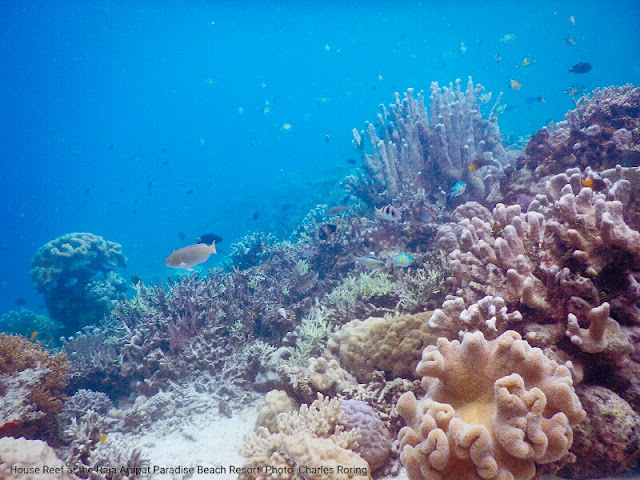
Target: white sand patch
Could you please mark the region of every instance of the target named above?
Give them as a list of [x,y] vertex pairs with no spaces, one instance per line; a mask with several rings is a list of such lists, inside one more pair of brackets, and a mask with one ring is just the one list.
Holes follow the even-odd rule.
[[[165,479],[200,479],[233,480],[237,479],[237,473],[231,473],[231,467],[241,467],[246,459],[237,453],[236,447],[241,444],[243,435],[252,432],[258,411],[254,405],[241,412],[234,413],[233,417],[227,418],[207,413],[194,415],[180,427],[170,432],[161,433],[157,431],[152,431],[136,436],[135,442],[143,451],[143,456],[149,460],[152,474],[155,467],[164,468],[189,467],[195,469],[194,475],[167,471],[163,474],[156,473],[152,478]],[[218,468],[218,470],[197,474],[197,468]]]

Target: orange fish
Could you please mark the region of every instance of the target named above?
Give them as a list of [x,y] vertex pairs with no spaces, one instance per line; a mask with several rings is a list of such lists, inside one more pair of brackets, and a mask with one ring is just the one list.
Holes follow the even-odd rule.
[[595,178],[590,176],[587,180],[583,179],[581,181],[584,186],[588,187],[597,192],[599,192],[605,189],[607,185],[605,181],[599,178]]
[[187,246],[173,252],[165,261],[165,265],[171,268],[182,269],[189,271],[193,271],[193,266],[206,262],[211,254],[216,254],[215,241],[210,245],[203,243]]
[[107,439],[107,435],[106,433],[102,433],[100,436],[100,443],[104,445]]
[[30,341],[35,341],[33,340],[37,337],[38,333],[39,332],[35,331],[33,332],[32,332],[29,338]]

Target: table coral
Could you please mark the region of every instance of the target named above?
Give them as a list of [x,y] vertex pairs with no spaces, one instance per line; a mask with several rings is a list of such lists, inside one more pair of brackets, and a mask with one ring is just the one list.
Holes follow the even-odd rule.
[[427,395],[419,401],[410,391],[399,399],[398,410],[408,424],[400,431],[399,438],[402,450],[401,459],[411,480],[505,479],[526,480],[534,478],[537,465],[561,460],[568,452],[573,440],[572,426],[578,424],[586,415],[574,390],[569,370],[546,357],[540,349],[533,348],[514,331],[508,331],[490,342],[479,332],[464,334],[462,341],[439,339],[437,345],[425,348],[417,370],[427,388]]

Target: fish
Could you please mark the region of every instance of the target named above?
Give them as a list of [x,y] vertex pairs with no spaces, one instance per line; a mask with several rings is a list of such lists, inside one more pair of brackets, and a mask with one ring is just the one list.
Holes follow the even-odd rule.
[[599,192],[605,189],[607,185],[603,179],[591,176],[586,179],[582,179],[581,181],[584,186],[588,187],[597,192]]
[[569,22],[573,27],[575,24],[575,19],[573,15],[572,14],[569,18]]
[[528,67],[529,66],[533,63],[535,62],[535,60],[531,60],[527,57],[525,57],[520,64],[520,66],[524,67]]
[[134,285],[136,285],[142,283],[142,280],[138,275],[134,274],[132,275],[131,276],[131,280]]
[[531,97],[527,98],[526,102],[529,103],[539,102],[540,103],[546,103],[546,99],[544,97],[538,96],[540,97]]
[[379,259],[372,255],[363,256],[355,257],[354,260],[358,263],[367,267],[371,269],[379,269],[385,267],[385,262]]
[[104,445],[107,439],[108,435],[106,433],[102,433],[100,436],[100,442],[103,446]]
[[350,165],[354,165],[358,162],[353,158],[348,158],[347,161]]
[[491,163],[493,162],[489,162],[485,160],[485,159],[481,157],[477,157],[469,164],[468,169],[469,171],[473,172],[485,166],[493,164]]
[[383,220],[395,222],[401,220],[401,214],[398,208],[391,205],[387,205],[380,208],[375,208],[375,217]]
[[183,232],[179,232],[178,234],[178,238],[180,241],[184,241],[185,239],[185,233]]
[[215,241],[210,246],[205,243],[201,243],[187,246],[175,251],[165,259],[165,265],[171,268],[182,269],[189,271],[193,271],[193,266],[198,265],[207,261],[211,254],[216,254]]
[[461,42],[460,45],[460,50],[463,54],[464,53],[466,52],[468,48],[466,47],[465,42]]
[[293,125],[289,123],[285,123],[281,126],[281,130],[285,132],[291,131],[291,130],[293,127]]
[[319,235],[322,239],[326,239],[330,237],[337,229],[337,225],[330,223],[325,223],[320,226]]
[[18,305],[19,306],[25,305],[27,302],[27,300],[22,297],[19,297],[14,300],[14,304]]
[[29,341],[34,341],[38,334],[38,332],[37,331],[33,331],[30,336],[29,339]]
[[462,195],[465,191],[466,189],[467,183],[463,181],[457,181],[453,186],[449,194],[449,197],[452,198],[458,197]]
[[405,268],[409,266],[414,262],[414,258],[410,255],[406,253],[402,253],[395,256],[392,260],[392,264],[398,267],[400,267]]
[[521,84],[519,81],[512,79],[511,79],[509,83],[510,88],[517,91],[521,89]]
[[568,71],[572,73],[576,73],[581,74],[590,72],[592,70],[592,66],[590,63],[586,62],[580,62],[571,67]]
[[481,104],[485,104],[489,102],[491,98],[492,94],[492,92],[487,92],[483,93],[478,96],[478,100]]
[[497,52],[494,56],[496,63],[500,63],[502,60],[502,56],[498,53]]
[[495,107],[494,112],[497,115],[501,115],[505,112],[507,108],[507,104],[501,104]]
[[564,38],[565,42],[568,46],[574,46],[575,44],[575,39],[571,36],[569,36]]
[[518,37],[514,34],[510,33],[505,35],[499,40],[505,43],[510,43],[516,41]]
[[564,93],[572,96],[584,93],[586,91],[586,87],[578,85],[571,85],[570,87],[565,90],[564,89]]
[[63,285],[63,287],[68,288],[70,288],[74,286],[78,283],[78,279],[75,277],[71,277],[70,279],[66,281]]
[[197,243],[204,243],[208,245],[210,245],[214,243],[219,244],[223,242],[223,238],[220,236],[216,234],[212,233],[205,233],[198,237],[196,240]]

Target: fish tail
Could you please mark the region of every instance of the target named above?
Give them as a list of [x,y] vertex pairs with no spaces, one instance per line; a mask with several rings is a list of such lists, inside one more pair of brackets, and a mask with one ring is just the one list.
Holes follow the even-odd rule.
[[212,244],[211,244],[209,248],[210,248],[210,252],[213,254],[217,254],[216,248],[215,243],[216,245],[215,239]]

